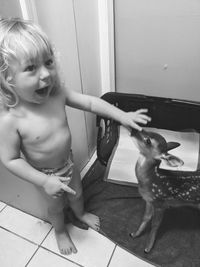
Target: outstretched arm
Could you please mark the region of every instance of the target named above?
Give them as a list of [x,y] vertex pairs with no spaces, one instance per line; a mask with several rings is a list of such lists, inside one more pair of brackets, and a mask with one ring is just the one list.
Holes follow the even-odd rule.
[[72,107],[87,111],[106,117],[113,119],[117,121],[126,127],[130,129],[130,128],[134,128],[138,130],[142,130],[142,128],[137,124],[147,124],[151,119],[150,117],[146,115],[146,114],[148,110],[146,109],[140,109],[134,112],[125,112],[101,99],[96,97],[82,94],[66,89],[66,104]]

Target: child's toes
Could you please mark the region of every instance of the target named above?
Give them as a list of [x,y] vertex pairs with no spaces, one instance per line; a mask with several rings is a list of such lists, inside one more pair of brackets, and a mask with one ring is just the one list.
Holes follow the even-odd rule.
[[97,231],[101,230],[100,229],[100,224],[96,224],[95,226]]
[[64,249],[60,249],[60,253],[64,255],[68,255],[68,251]]
[[72,253],[72,249],[70,248],[66,250],[66,254],[69,255],[73,254]]
[[77,250],[74,246],[72,249],[72,253],[77,253]]
[[100,227],[100,222],[99,217],[96,222],[96,226]]

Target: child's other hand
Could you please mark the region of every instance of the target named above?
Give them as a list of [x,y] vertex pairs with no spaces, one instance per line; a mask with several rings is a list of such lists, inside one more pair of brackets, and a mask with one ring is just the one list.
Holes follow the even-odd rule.
[[142,129],[143,128],[139,126],[138,123],[147,125],[146,124],[151,121],[151,119],[148,115],[144,114],[148,112],[148,110],[146,109],[140,109],[134,112],[126,112],[125,115],[121,121],[122,124],[129,129],[134,128],[137,130],[141,131]]
[[57,198],[61,196],[65,192],[75,195],[76,193],[76,192],[64,183],[68,182],[71,179],[67,177],[62,177],[54,175],[50,175],[52,176],[48,176],[46,181],[43,187],[46,193],[54,198]]

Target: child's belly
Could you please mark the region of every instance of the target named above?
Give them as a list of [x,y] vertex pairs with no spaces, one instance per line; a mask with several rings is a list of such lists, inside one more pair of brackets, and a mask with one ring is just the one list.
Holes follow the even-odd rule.
[[46,140],[42,140],[37,142],[34,142],[34,144],[26,144],[26,146],[23,146],[22,152],[27,160],[33,167],[40,168],[56,168],[61,166],[66,162],[66,158],[68,158],[71,148],[71,135],[70,131],[68,127],[67,127],[63,129],[59,129],[56,133],[54,133],[46,138]]

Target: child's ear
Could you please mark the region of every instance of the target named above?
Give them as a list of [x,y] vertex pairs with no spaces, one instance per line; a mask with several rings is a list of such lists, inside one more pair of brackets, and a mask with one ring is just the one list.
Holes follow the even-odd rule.
[[163,155],[162,153],[161,159],[163,159],[166,163],[168,166],[173,167],[179,167],[183,165],[184,163],[181,159],[173,155],[168,153],[164,153]]

